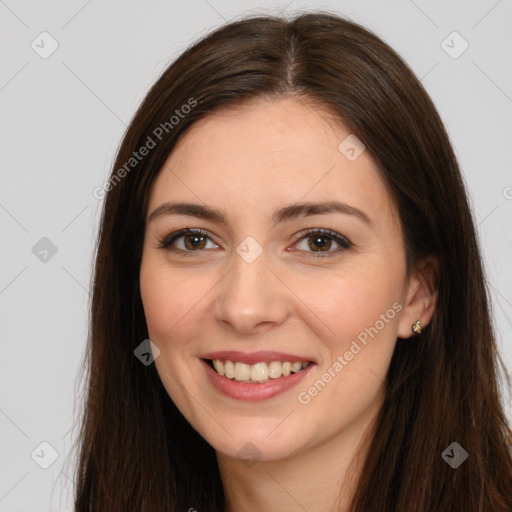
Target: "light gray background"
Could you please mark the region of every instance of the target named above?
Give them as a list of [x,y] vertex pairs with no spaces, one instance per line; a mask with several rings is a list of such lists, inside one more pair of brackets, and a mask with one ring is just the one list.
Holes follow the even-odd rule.
[[[0,318],[1,322],[0,395],[0,512],[72,511],[72,462],[68,457],[74,433],[75,384],[85,345],[92,255],[101,204],[91,193],[106,180],[124,129],[142,98],[163,69],[197,37],[244,13],[292,13],[305,9],[326,8],[345,15],[373,30],[399,52],[418,75],[437,106],[449,132],[469,188],[490,282],[499,342],[508,367],[512,367],[512,272],[510,264],[512,221],[512,0],[446,1],[413,0],[304,2],[297,1],[265,2],[214,0],[190,0],[186,2],[80,0],[47,2],[0,0],[0,39],[1,168],[0,213],[2,249],[0,253]],[[43,263],[31,250],[42,237],[50,238],[58,252]],[[42,32],[46,31],[58,42],[58,49],[45,60],[31,48],[32,41],[40,53],[49,50],[51,41]],[[40,442],[47,441],[59,455],[47,470],[39,465],[51,462],[52,450]],[[451,32],[457,31],[470,47],[457,58],[452,58],[465,44]],[[510,396],[504,399],[510,415]]]

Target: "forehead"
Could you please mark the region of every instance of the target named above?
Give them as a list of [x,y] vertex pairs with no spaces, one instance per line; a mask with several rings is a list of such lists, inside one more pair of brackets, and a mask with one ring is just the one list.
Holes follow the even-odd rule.
[[258,100],[228,109],[220,109],[196,122],[179,140],[151,187],[149,206],[150,211],[165,201],[176,200],[187,200],[204,203],[227,211],[231,208],[239,214],[247,208],[253,213],[269,214],[279,206],[304,201],[339,200],[362,209],[374,219],[386,212],[393,216],[393,204],[375,163],[368,151],[364,151],[354,160],[349,160],[339,147],[352,132],[329,112],[319,106],[292,98],[282,98],[274,100]]

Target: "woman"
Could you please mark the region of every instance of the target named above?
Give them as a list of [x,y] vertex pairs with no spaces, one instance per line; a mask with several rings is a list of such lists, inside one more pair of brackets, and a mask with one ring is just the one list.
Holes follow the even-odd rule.
[[106,191],[95,268],[88,366],[88,389],[80,441],[76,511],[176,510],[219,511],[259,510],[358,511],[512,511],[511,435],[499,399],[498,378],[503,367],[497,353],[480,253],[461,174],[442,121],[418,80],[395,52],[363,27],[328,13],[309,13],[289,21],[275,17],[255,17],[231,23],[206,36],[177,59],[150,90],[125,134]]

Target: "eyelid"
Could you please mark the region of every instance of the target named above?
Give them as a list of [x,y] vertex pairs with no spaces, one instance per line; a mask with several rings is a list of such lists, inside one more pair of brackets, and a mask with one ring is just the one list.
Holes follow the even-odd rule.
[[327,236],[336,242],[342,248],[332,251],[302,251],[316,257],[325,257],[335,255],[351,248],[355,245],[345,236],[332,230],[324,228],[309,228],[298,233],[294,236],[295,240],[294,245],[309,236],[316,235]]
[[[293,244],[295,245],[303,239],[316,234],[329,237],[342,247],[334,251],[307,251],[299,250],[299,252],[309,253],[309,255],[317,257],[324,257],[337,254],[354,246],[354,244],[346,237],[332,230],[324,228],[309,228],[299,232],[293,236],[294,240]],[[198,235],[206,238],[216,245],[218,245],[208,231],[200,228],[184,228],[159,238],[159,243],[158,247],[169,251],[183,254],[188,256],[194,253],[201,253],[206,251],[202,249],[195,251],[189,251],[181,249],[171,249],[169,247],[173,242],[182,237],[190,235]]]
[[172,249],[168,247],[178,239],[185,236],[194,235],[202,236],[206,238],[216,245],[220,245],[214,241],[212,236],[206,231],[202,229],[198,228],[188,228],[188,227],[170,233],[161,237],[160,236],[158,240],[159,244],[158,247],[169,251],[179,252],[183,254],[204,252],[204,250],[192,251],[187,251],[179,249]]

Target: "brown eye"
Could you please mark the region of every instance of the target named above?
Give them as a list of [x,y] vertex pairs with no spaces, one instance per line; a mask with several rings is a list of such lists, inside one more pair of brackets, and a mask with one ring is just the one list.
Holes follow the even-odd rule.
[[183,238],[185,240],[185,244],[184,244],[187,249],[193,250],[198,249],[202,249],[205,247],[207,238],[203,236],[194,234],[192,235],[184,235]]
[[[211,241],[207,233],[198,229],[184,229],[166,236],[163,240],[160,241],[160,247],[167,250],[177,252],[181,251],[183,253],[200,252],[204,249],[215,248],[219,247]],[[212,246],[208,247],[209,242]]]
[[308,252],[317,256],[326,256],[338,253],[353,246],[349,240],[335,232],[323,229],[316,229],[306,232],[296,245],[297,248],[305,252]]
[[328,251],[332,244],[332,240],[327,237],[328,236],[322,235],[318,236],[317,234],[312,236],[308,237],[308,245],[310,249],[315,250],[324,251]]

